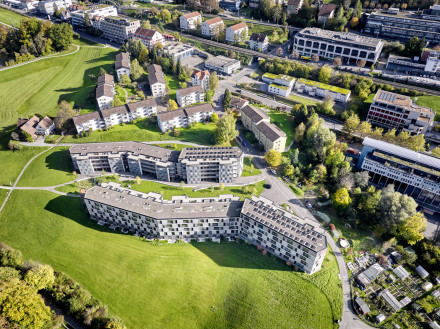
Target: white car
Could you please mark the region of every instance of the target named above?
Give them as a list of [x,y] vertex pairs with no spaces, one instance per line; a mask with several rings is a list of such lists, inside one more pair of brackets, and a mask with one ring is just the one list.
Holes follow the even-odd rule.
[[273,169],[270,170],[272,174],[277,175],[277,172]]

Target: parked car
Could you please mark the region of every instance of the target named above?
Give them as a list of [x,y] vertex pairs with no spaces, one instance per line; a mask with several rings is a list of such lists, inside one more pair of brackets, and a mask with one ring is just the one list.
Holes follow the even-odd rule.
[[313,207],[311,203],[307,200],[305,202],[307,208],[309,209],[313,209]]
[[272,185],[271,187],[271,184],[264,184],[263,187],[267,189],[271,189]]
[[273,169],[270,170],[272,174],[277,175],[277,172]]

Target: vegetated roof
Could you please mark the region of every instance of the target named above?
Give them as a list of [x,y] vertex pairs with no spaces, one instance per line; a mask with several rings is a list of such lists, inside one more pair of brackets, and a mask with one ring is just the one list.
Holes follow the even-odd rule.
[[286,137],[286,134],[277,127],[277,126],[266,121],[262,121],[256,126],[259,131],[263,134],[270,140],[273,142],[279,139],[279,138]]
[[273,83],[269,85],[271,86],[271,87],[285,90],[289,90],[290,88],[291,87],[276,84],[274,83]]
[[149,82],[150,86],[156,83],[159,83],[166,84],[165,79],[161,66],[156,64],[153,64],[147,67],[148,77]]
[[268,39],[267,35],[256,33],[252,33],[252,34],[249,40],[257,42],[261,42],[268,41]]
[[319,11],[318,16],[328,16],[334,11],[335,11],[337,6],[333,4],[323,4]]
[[189,13],[188,13],[184,15],[182,16],[188,19],[191,18],[193,18],[199,16],[200,16],[202,15],[198,12],[197,11]]
[[347,95],[351,93],[350,90],[345,89],[319,82],[301,78],[297,80],[299,81],[298,82],[306,85],[316,87],[320,89],[323,89],[328,90],[333,92],[338,93],[345,95]]
[[195,85],[197,86],[186,87],[188,88],[179,89],[175,92],[177,93],[178,92],[180,96],[185,96],[189,95],[193,93],[204,93],[204,90],[202,86],[200,85]]
[[200,112],[213,112],[214,110],[211,104],[209,103],[203,103],[205,104],[201,104],[184,108],[177,109],[172,111],[167,111],[158,113],[157,115],[158,119],[162,122],[166,122],[174,119],[177,117],[188,117]]
[[229,27],[227,27],[235,31],[242,29],[247,27],[246,23],[242,22],[237,24],[236,24]]
[[223,20],[219,17],[214,17],[214,18],[207,20],[203,23],[205,23],[209,25],[220,23],[223,23]]
[[251,119],[254,123],[258,123],[263,120],[270,120],[270,117],[266,113],[261,110],[249,105],[247,105],[241,109],[242,112]]

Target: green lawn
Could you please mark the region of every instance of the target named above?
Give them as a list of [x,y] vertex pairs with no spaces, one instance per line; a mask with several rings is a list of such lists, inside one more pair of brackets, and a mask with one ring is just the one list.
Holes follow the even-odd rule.
[[76,183],[70,183],[72,184],[65,185],[55,188],[55,190],[62,192],[76,194],[78,194],[78,187]]
[[[269,37],[269,41],[273,44],[277,45],[283,43],[287,41],[287,37],[280,37],[282,36],[284,32],[282,28],[280,27],[275,27],[263,25],[247,21],[246,23],[248,27],[248,33],[250,37],[253,33],[258,33],[266,35]],[[230,26],[238,23],[237,21],[228,19],[223,20],[226,26]],[[279,37],[277,40],[273,40],[273,32],[274,30],[278,33]]]
[[[18,117],[25,117],[36,113],[53,116],[57,114],[57,106],[63,99],[75,104],[82,108],[95,110],[95,101],[93,95],[96,81],[92,81],[88,76],[93,73],[97,77],[100,67],[112,72],[116,51],[107,48],[97,47],[82,47],[77,53],[63,57],[46,59],[0,72],[0,119],[0,135],[11,130],[17,122]],[[11,92],[20,89],[19,93]]]
[[123,88],[117,84],[115,86],[115,93],[116,91],[115,99],[118,98],[124,105],[126,102],[126,98],[125,93]]
[[152,125],[147,123],[147,121],[142,121],[135,124],[127,124],[123,126],[116,126],[112,129],[108,131],[94,131],[90,136],[78,139],[71,136],[66,136],[63,140],[64,143],[83,143],[98,142],[121,141],[157,141],[178,140],[199,143],[203,143],[207,145],[211,145],[214,132],[216,127],[214,123],[202,124],[198,124],[196,127],[180,129],[180,135],[176,137],[162,133],[156,124]]
[[1,206],[6,197],[9,191],[10,190],[4,189],[0,189],[0,204]]
[[100,43],[95,42],[88,39],[86,39],[82,37],[78,38],[80,39],[74,38],[73,43],[74,44],[82,46],[94,46],[103,47],[104,45]]
[[17,27],[19,26],[21,21],[23,18],[23,16],[12,11],[2,8],[0,8],[0,23],[3,23],[8,25]]
[[0,185],[8,186],[14,183],[20,172],[24,167],[27,162],[34,156],[48,148],[46,147],[23,147],[23,149],[19,151],[1,150],[0,148]]
[[290,94],[288,97],[293,100],[299,103],[304,104],[309,106],[310,105],[316,105],[320,102],[316,100],[313,100],[303,97],[293,94]]
[[61,196],[45,191],[24,191],[16,190],[12,195],[6,207],[0,216],[0,240],[22,251],[24,258],[46,263],[71,276],[109,307],[110,312],[121,317],[129,328],[229,328],[336,328],[334,321],[340,317],[341,295],[334,258],[329,254],[323,270],[311,276],[293,272],[280,261],[270,256],[264,256],[254,247],[236,243],[199,243],[155,246],[132,236],[114,233],[98,227],[86,215],[80,199]]
[[179,83],[178,79],[177,79],[170,75],[165,75],[165,78],[168,88],[170,88],[170,98],[174,100],[176,100],[176,90],[180,89]]
[[269,114],[272,123],[275,123],[282,131],[286,133],[287,136],[286,147],[293,141],[295,133],[294,128],[291,123],[292,117],[290,114],[287,114],[282,112],[270,111]]
[[249,157],[245,157],[244,160],[244,166],[243,171],[241,176],[244,177],[250,176],[257,175],[261,174],[261,170],[255,167],[255,164],[253,170],[251,170],[251,163]]
[[29,187],[52,186],[68,182],[75,179],[72,174],[74,170],[69,153],[69,147],[54,147],[53,149],[45,153],[34,159],[23,174],[17,185],[20,186]]
[[180,151],[184,148],[193,148],[197,146],[183,144],[175,143],[169,142],[171,143],[163,143],[155,144],[155,146],[157,146],[173,150]]
[[419,105],[431,108],[436,112],[435,120],[440,122],[440,97],[438,96],[429,95],[425,96],[418,96],[418,98],[416,102],[417,105]]
[[[140,185],[133,184],[131,188],[138,191],[146,193],[151,192],[155,192],[159,193],[163,195],[164,199],[171,199],[172,196],[182,195],[186,195],[190,197],[215,197],[221,194],[233,194],[240,197],[242,200],[246,197],[251,197],[251,194],[244,194],[241,186],[233,187],[226,187],[221,191],[218,187],[211,189],[211,188],[195,191],[190,187],[177,187],[150,181],[142,181]],[[261,181],[253,185],[257,190],[257,196],[261,194],[263,190],[264,181]],[[217,183],[213,183],[213,185],[217,185]]]

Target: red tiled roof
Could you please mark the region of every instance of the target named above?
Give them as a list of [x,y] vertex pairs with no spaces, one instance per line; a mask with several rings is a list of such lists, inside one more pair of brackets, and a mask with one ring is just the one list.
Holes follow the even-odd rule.
[[209,25],[210,25],[222,22],[223,24],[223,20],[219,17],[215,17],[215,18],[210,19],[204,22],[207,23]]
[[228,27],[230,28],[234,30],[234,31],[247,27],[246,23],[242,22],[243,23],[239,23],[235,25]]
[[204,76],[210,76],[210,74],[208,70],[203,71],[199,70],[195,70],[192,74],[192,77],[197,77],[199,81],[200,80],[202,80],[206,77]]
[[318,15],[319,16],[328,16],[335,10],[337,6],[333,4],[324,4],[320,9]]
[[202,16],[201,15],[199,12],[195,11],[196,12],[192,12],[184,15],[183,16],[188,19],[190,18],[193,18],[198,16]]

